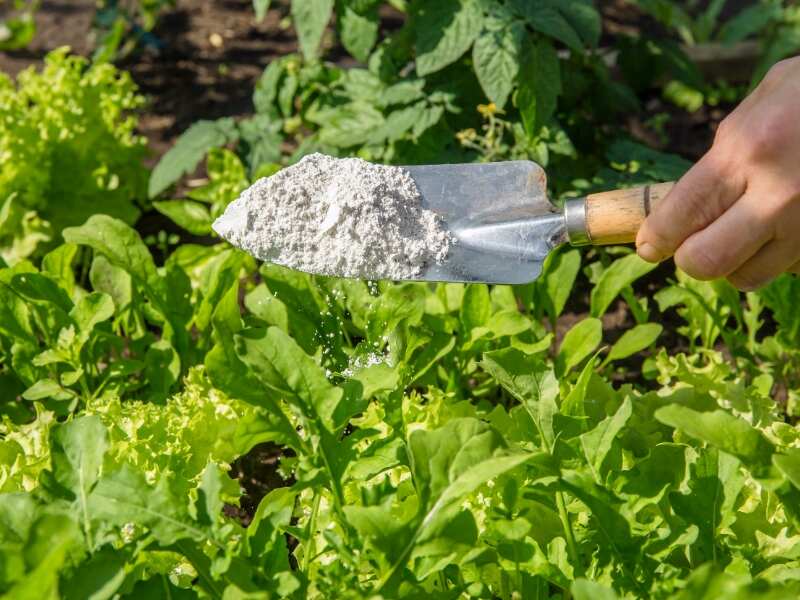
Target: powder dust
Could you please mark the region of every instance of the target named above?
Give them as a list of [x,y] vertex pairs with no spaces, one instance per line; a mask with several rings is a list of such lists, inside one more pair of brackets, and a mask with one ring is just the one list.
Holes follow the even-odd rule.
[[422,207],[422,198],[410,173],[401,167],[378,165],[356,158],[341,159],[315,153],[270,177],[259,180],[230,205],[213,226],[215,231],[231,243],[259,259],[311,273],[363,279],[408,279],[418,277],[427,266],[445,260],[453,239],[436,213]]

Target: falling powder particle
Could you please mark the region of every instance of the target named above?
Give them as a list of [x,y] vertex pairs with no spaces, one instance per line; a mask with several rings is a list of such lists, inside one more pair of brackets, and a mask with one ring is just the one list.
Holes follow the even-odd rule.
[[442,264],[453,241],[438,215],[422,207],[422,199],[410,172],[400,167],[376,165],[357,158],[339,159],[316,153],[270,177],[259,180],[228,206],[224,215],[214,223],[214,230],[231,243],[260,259],[311,273],[366,279],[408,279],[418,277],[429,264]]

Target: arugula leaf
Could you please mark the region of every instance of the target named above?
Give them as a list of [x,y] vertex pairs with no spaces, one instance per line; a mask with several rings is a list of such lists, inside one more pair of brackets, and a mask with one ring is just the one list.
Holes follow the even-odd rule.
[[632,413],[632,407],[630,399],[626,398],[615,414],[606,418],[592,430],[580,436],[581,445],[587,460],[596,479],[602,484],[603,480],[601,473],[603,463],[610,451],[615,438],[619,434],[630,418]]
[[559,349],[557,360],[558,371],[562,376],[568,373],[596,350],[602,340],[602,322],[598,319],[589,317],[575,324],[566,334]]
[[461,499],[492,478],[497,477],[531,459],[532,455],[525,453],[509,453],[498,433],[476,419],[464,418],[451,420],[441,429],[428,432],[419,430],[409,436],[408,444],[415,487],[419,498],[419,509],[409,524],[404,526],[391,525],[379,511],[349,510],[348,516],[355,517],[356,525],[364,534],[377,539],[380,546],[387,555],[389,567],[377,585],[377,591],[390,589],[397,584],[397,578],[418,543],[425,542],[442,533],[446,525],[457,513]]
[[111,264],[128,272],[142,284],[150,286],[156,285],[159,280],[155,265],[149,251],[135,231],[123,222],[105,215],[93,215],[83,226],[67,228],[63,232],[64,239],[69,243],[89,246],[105,256]]
[[174,222],[191,233],[197,235],[207,235],[211,233],[211,228],[212,218],[208,210],[200,203],[187,200],[173,200],[169,201],[158,201],[153,203],[153,207],[159,212],[169,218]]
[[625,332],[613,346],[604,360],[604,364],[629,357],[649,347],[654,344],[663,331],[663,326],[656,323],[645,323],[647,324],[638,325]]
[[559,390],[554,371],[538,356],[527,355],[513,348],[484,353],[481,365],[499,383],[522,403],[538,430],[541,444],[545,450],[551,449],[555,439],[553,427],[553,417],[558,411],[556,404]]
[[89,507],[89,499],[93,488],[100,476],[100,472],[108,445],[106,429],[99,418],[95,416],[85,416],[72,422],[56,426],[51,431],[51,457],[54,479],[73,494],[78,514],[90,547],[93,545],[93,538],[91,521],[92,517]]
[[743,460],[746,464],[756,467],[769,464],[774,450],[772,444],[757,430],[742,419],[738,418],[723,410],[717,410],[710,412],[699,412],[684,406],[673,404],[659,408],[654,415],[659,421],[685,432],[692,437],[708,443]]
[[614,262],[603,272],[591,293],[591,315],[596,318],[603,315],[616,297],[626,288],[636,280],[655,269],[657,265],[645,262],[635,254],[630,254]]

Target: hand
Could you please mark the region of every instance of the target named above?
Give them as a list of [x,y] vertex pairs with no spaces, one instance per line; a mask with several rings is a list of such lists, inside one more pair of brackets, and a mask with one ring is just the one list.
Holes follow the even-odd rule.
[[785,272],[800,272],[800,57],[777,63],[753,93],[720,124],[712,148],[676,185],[669,195],[656,207],[640,229],[636,242],[639,255],[647,261],[657,262],[674,255],[677,266],[696,279],[707,280],[725,277],[737,288],[748,291],[758,288]]

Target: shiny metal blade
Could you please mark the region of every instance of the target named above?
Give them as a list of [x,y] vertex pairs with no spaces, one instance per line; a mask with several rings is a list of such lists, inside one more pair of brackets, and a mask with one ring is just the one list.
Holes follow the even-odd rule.
[[428,281],[474,282],[505,284],[517,284],[530,282],[539,276],[544,261],[550,251],[565,240],[564,217],[547,199],[546,176],[541,166],[529,161],[511,161],[494,163],[420,166],[407,167],[421,192],[424,206],[439,214],[456,241],[443,264],[430,266],[414,279]]

